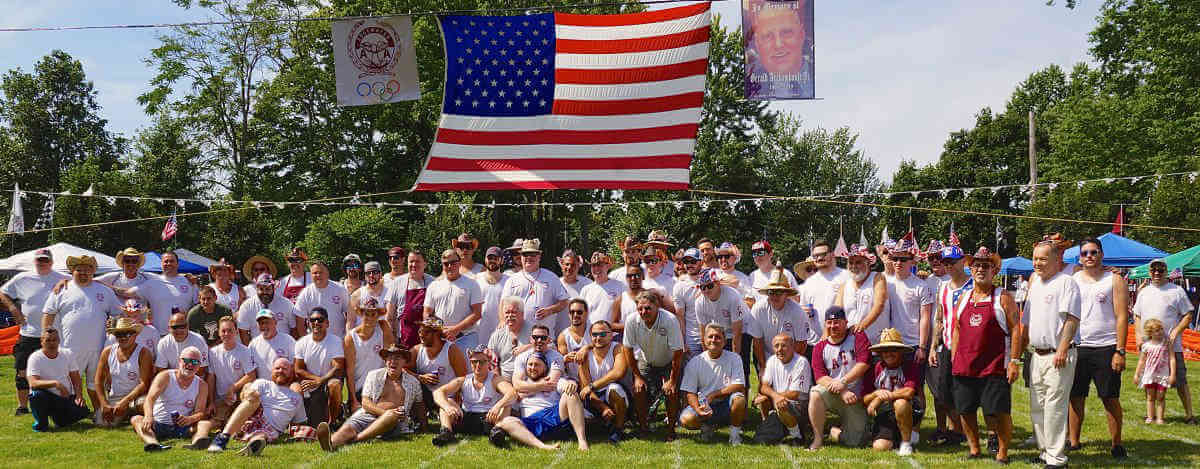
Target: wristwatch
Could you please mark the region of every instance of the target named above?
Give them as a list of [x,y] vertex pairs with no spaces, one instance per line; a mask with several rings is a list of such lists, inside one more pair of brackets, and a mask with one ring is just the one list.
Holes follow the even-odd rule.
[[1122,349],[1117,349],[1115,353],[1121,356],[1124,357],[1126,356],[1126,350]]

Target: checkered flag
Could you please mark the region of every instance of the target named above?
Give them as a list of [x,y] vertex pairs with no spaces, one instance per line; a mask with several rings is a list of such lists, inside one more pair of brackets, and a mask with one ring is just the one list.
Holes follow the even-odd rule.
[[34,230],[48,229],[53,228],[53,221],[55,206],[55,199],[54,195],[50,195],[44,206],[44,207],[34,226]]

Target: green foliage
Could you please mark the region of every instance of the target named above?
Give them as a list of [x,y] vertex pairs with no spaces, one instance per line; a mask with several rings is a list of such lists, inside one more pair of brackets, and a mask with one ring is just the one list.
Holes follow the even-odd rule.
[[310,260],[323,260],[333,266],[340,265],[342,258],[348,253],[357,253],[366,261],[373,259],[386,265],[386,250],[394,245],[397,239],[404,239],[405,229],[395,222],[395,210],[369,207],[355,207],[320,216],[310,224],[306,236],[301,244],[308,252]]

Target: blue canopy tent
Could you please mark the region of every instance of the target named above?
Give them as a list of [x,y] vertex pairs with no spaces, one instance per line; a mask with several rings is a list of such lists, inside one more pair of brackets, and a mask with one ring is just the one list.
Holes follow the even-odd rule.
[[[1098,237],[1102,245],[1104,253],[1103,265],[1117,267],[1134,267],[1149,263],[1153,259],[1166,257],[1169,253],[1153,247],[1110,232]],[[1064,261],[1068,264],[1078,264],[1080,246],[1074,246],[1064,252]]]
[[[145,272],[158,273],[162,273],[161,260],[161,255],[156,252],[145,252],[145,263],[140,270]],[[199,274],[208,273],[207,267],[180,259],[180,263],[178,271],[181,273]]]
[[1003,259],[1001,268],[999,272],[1000,275],[1030,275],[1033,271],[1033,265],[1031,260],[1023,257],[1018,256],[1011,258]]

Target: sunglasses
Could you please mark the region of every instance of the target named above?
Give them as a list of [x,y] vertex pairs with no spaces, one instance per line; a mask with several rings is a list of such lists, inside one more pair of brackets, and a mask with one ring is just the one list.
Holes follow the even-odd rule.
[[607,332],[592,332],[591,335],[593,337],[600,338],[607,337],[610,333],[606,331]]
[[585,311],[581,310],[569,310],[569,314],[576,315],[582,315],[586,313]]
[[450,266],[458,264],[462,261],[459,260],[455,260],[451,261],[446,261],[442,262],[443,267],[444,266]]
[[463,250],[473,250],[473,243],[458,243],[457,242],[456,247]]
[[189,326],[186,324],[179,324],[175,325],[170,325],[169,328],[173,330],[176,330],[185,329]]
[[319,323],[325,321],[325,319],[321,317],[311,317],[307,320],[311,323]]
[[405,256],[397,255],[388,255],[389,259],[403,259],[404,257]]
[[52,262],[51,259],[43,258],[39,258],[34,261],[37,263],[50,263]]
[[491,360],[485,359],[472,359],[469,361],[473,364],[489,364]]
[[1148,269],[1152,272],[1166,272],[1166,268],[1156,267],[1154,268],[1153,268]]
[[894,257],[891,259],[895,262],[901,263],[910,261],[914,258],[910,257]]
[[194,366],[197,366],[201,364],[201,360],[200,359],[190,358],[185,358],[181,357],[180,360],[183,364]]
[[805,270],[805,272],[810,274],[818,271],[818,269],[814,267],[807,267]]
[[119,333],[115,333],[114,336],[119,339],[121,339],[131,337],[135,334],[131,332],[121,332]]
[[362,266],[359,264],[348,264],[344,266],[344,270],[361,270]]
[[972,265],[972,267],[978,270],[989,270],[993,268],[993,264],[985,262],[977,262]]
[[685,265],[691,265],[695,264],[699,262],[699,260],[690,258],[685,258],[681,260],[681,263]]
[[1081,250],[1080,252],[1080,256],[1083,257],[1089,257],[1096,256],[1102,253],[1098,250]]
[[730,259],[734,257],[732,254],[720,254],[715,257],[718,259]]
[[549,340],[549,336],[547,335],[533,335],[532,337],[531,335],[531,340],[536,341],[545,341]]
[[711,289],[715,288],[715,284],[712,283],[698,286],[699,289],[703,291],[711,290]]
[[625,276],[629,279],[640,279],[644,277],[643,274],[637,273],[633,273],[635,274],[628,274]]
[[759,257],[763,256],[767,254],[767,251],[763,250],[755,250],[751,252],[753,258],[754,257]]
[[655,264],[661,261],[662,260],[656,257],[644,257],[642,262],[649,264]]
[[289,257],[285,260],[289,263],[300,263],[304,260],[303,259],[298,257]]

